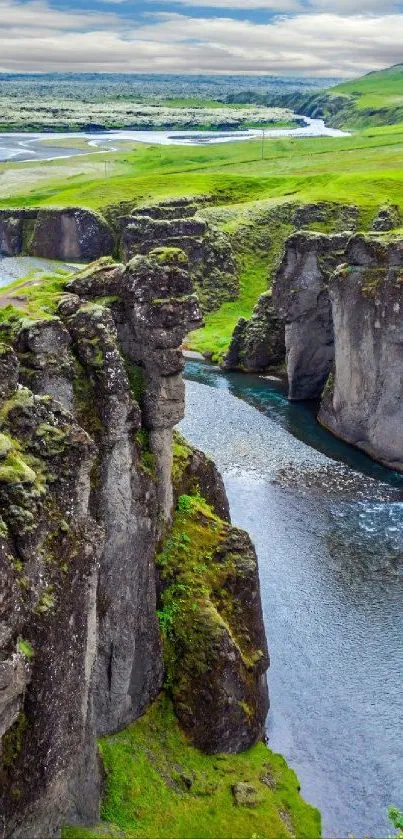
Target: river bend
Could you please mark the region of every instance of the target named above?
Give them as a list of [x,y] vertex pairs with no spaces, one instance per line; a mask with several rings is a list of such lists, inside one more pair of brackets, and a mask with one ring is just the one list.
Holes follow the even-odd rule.
[[386,815],[389,804],[402,805],[403,750],[403,693],[400,685],[403,669],[403,594],[402,590],[403,480],[318,428],[310,407],[288,403],[281,384],[256,377],[224,375],[202,364],[187,362],[187,413],[180,429],[191,442],[211,455],[222,470],[230,503],[233,523],[250,531],[258,552],[264,613],[271,658],[269,682],[272,705],[267,728],[270,748],[283,753],[300,778],[303,796],[322,810],[324,837],[386,837],[393,831]]

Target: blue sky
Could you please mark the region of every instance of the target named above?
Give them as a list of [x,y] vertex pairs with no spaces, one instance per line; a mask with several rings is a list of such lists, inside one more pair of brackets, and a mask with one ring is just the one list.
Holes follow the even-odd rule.
[[403,61],[403,3],[398,0],[208,0],[177,0],[69,0],[0,0],[0,71],[26,72],[75,71],[195,73],[258,73],[355,77],[369,71]]

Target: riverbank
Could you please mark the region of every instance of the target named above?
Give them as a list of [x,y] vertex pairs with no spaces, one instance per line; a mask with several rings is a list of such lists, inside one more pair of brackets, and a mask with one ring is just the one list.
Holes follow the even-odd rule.
[[[403,508],[400,491],[353,471],[304,444],[286,429],[287,415],[276,422],[231,394],[224,376],[212,387],[195,382],[187,382],[187,414],[180,430],[194,443],[213,457],[223,472],[234,524],[249,529],[258,551],[265,621],[272,662],[269,677],[272,705],[268,723],[269,746],[284,755],[301,779],[303,796],[323,812],[323,836],[389,836],[387,809],[390,804],[399,804],[403,757],[400,734],[403,718],[400,678],[403,667],[401,640],[403,630],[401,582],[401,541],[403,533]],[[267,413],[277,394],[269,398],[267,382],[262,381]],[[244,377],[245,395],[248,399],[248,377]]]

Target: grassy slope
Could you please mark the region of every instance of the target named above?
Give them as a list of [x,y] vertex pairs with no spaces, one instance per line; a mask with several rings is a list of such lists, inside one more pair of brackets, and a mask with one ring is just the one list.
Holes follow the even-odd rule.
[[397,105],[403,105],[403,64],[394,66],[385,70],[370,73],[356,80],[340,84],[330,90],[331,93],[352,96],[356,99],[356,104],[359,109],[393,107]]
[[[162,837],[166,839],[224,839],[284,839],[293,835],[305,839],[320,837],[320,814],[299,797],[297,779],[282,757],[271,752],[261,743],[242,755],[207,756],[192,747],[179,728],[169,700],[162,696],[143,717],[121,733],[104,738],[100,746],[106,773],[106,790],[102,811],[103,823],[97,828],[65,828],[62,839],[89,839],[102,836],[155,839]],[[252,784],[257,792],[259,803],[256,807],[235,806],[231,789],[232,785],[240,782]]]

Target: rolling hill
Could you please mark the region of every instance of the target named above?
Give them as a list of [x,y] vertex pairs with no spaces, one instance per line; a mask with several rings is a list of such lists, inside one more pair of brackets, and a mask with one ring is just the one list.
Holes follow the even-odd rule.
[[403,122],[403,64],[399,64],[384,70],[372,72],[362,77],[352,81],[344,82],[320,93],[306,96],[296,94],[284,97],[283,103],[308,116],[324,118],[329,125],[340,128],[361,129],[373,126],[393,125]]

